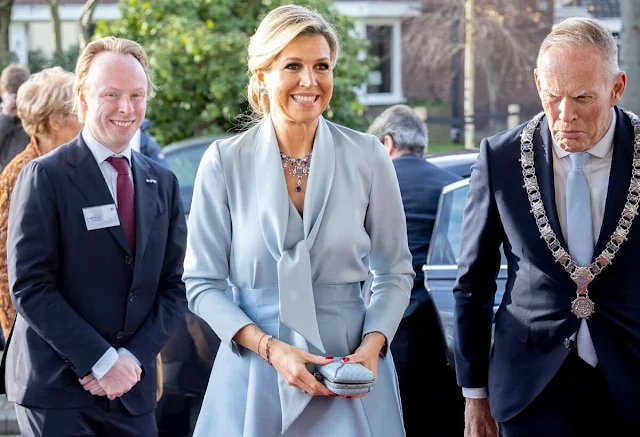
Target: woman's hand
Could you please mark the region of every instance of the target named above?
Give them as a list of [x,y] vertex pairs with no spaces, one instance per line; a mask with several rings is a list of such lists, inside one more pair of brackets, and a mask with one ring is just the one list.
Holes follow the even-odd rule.
[[[378,331],[369,333],[364,336],[360,345],[353,354],[343,357],[341,361],[352,363],[360,363],[373,372],[375,378],[377,381],[377,369],[380,352],[386,343],[386,337]],[[353,396],[353,398],[361,398],[367,395],[363,394],[361,395]]]
[[296,387],[313,396],[325,396],[338,397],[332,392],[309,372],[305,365],[307,363],[322,365],[332,362],[333,357],[326,357],[315,355],[292,346],[273,337],[269,345],[269,357],[272,365],[282,376],[290,386]]

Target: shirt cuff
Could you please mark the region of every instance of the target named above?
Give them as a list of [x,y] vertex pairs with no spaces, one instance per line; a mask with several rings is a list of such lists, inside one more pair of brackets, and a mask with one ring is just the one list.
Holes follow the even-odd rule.
[[117,361],[119,356],[117,351],[111,346],[103,355],[94,365],[91,370],[94,377],[99,380],[106,374]]
[[476,388],[467,388],[463,387],[462,390],[463,395],[465,398],[476,399],[480,399],[487,398],[488,396],[488,392],[486,387]]
[[119,355],[127,357],[133,360],[138,366],[138,367],[142,367],[140,362],[134,354],[133,354],[127,349],[123,347],[121,347],[116,351]]

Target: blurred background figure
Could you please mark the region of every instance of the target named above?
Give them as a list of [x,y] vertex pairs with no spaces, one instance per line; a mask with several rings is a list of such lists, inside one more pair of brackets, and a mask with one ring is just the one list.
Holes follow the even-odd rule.
[[204,398],[206,388],[216,354],[220,344],[220,340],[203,319],[187,311],[184,318],[177,323],[173,334],[162,350],[163,395],[159,401],[156,411],[158,428],[158,437],[190,437]]
[[145,118],[139,130],[134,135],[130,143],[133,150],[137,151],[168,168],[168,166],[161,148],[156,140],[148,131],[151,126],[151,121]]
[[460,179],[457,175],[438,168],[424,159],[423,155],[428,144],[427,127],[413,109],[405,105],[395,105],[382,112],[373,122],[368,131],[381,141],[391,157],[398,179],[405,214],[409,247],[412,255],[415,277],[408,307],[405,312],[391,347],[399,381],[405,428],[408,437],[425,435],[425,411],[429,414],[429,435],[434,437],[460,435],[461,431],[462,417],[453,417],[460,409],[452,406],[451,391],[446,385],[456,387],[453,372],[448,368],[446,360],[446,346],[441,333],[437,311],[425,287],[422,267],[426,260],[442,188],[447,185]]
[[[82,126],[75,115],[71,111],[72,87],[74,78],[73,74],[58,67],[52,67],[32,75],[19,89],[16,100],[17,113],[30,140],[25,149],[11,160],[0,176],[0,321],[5,340],[8,336],[16,314],[10,298],[7,275],[7,233],[8,219],[11,196],[18,175],[24,166],[36,158],[75,138],[78,134]],[[1,81],[4,93],[5,87],[5,72],[3,72]]]
[[11,64],[4,69],[0,76],[0,96],[2,100],[2,109],[0,113],[0,173],[12,159],[26,147],[30,140],[29,136],[25,132],[17,115],[16,102],[16,94],[21,85],[29,78],[29,70],[26,66],[17,64]]

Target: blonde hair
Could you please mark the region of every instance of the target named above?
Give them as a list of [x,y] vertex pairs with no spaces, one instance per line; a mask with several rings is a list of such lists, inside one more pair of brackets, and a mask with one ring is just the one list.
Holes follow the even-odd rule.
[[15,94],[19,88],[28,78],[30,74],[28,67],[20,64],[10,64],[2,70],[0,77],[0,93],[8,93]]
[[336,30],[320,14],[305,7],[297,5],[284,5],[273,10],[264,17],[255,33],[250,39],[248,50],[248,68],[250,77],[248,87],[248,100],[255,117],[260,119],[265,117],[270,112],[268,97],[265,93],[260,91],[260,85],[257,77],[259,73],[268,70],[278,56],[292,40],[301,35],[323,35],[330,47],[330,60],[332,68],[335,67],[339,54],[339,44]]
[[595,49],[599,52],[612,79],[620,72],[618,62],[618,48],[614,37],[609,29],[595,19],[574,17],[565,19],[553,27],[551,31],[542,42],[537,59],[537,67],[539,68],[541,63],[541,59],[547,51],[554,47],[591,47]]
[[106,51],[115,53],[132,55],[142,66],[147,78],[147,98],[152,96],[155,86],[152,81],[151,76],[148,58],[145,51],[142,46],[135,41],[109,36],[93,41],[87,45],[78,58],[75,71],[75,82],[73,86],[73,90],[75,97],[73,107],[74,112],[78,115],[80,122],[84,122],[84,113],[79,104],[79,98],[80,90],[82,89],[91,64],[96,55]]
[[43,70],[30,76],[18,90],[16,99],[17,113],[22,122],[25,131],[30,137],[49,133],[48,121],[51,116],[63,118],[73,116],[71,105],[73,94],[72,88],[75,75],[64,70],[60,67],[51,67]]

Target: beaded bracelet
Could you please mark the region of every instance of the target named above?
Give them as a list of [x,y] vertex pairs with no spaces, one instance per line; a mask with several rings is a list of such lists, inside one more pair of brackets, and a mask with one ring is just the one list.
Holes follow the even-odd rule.
[[265,348],[266,361],[267,361],[269,365],[272,365],[271,360],[270,362],[269,345],[270,341],[274,338],[273,337],[272,335],[269,335],[266,341]]

